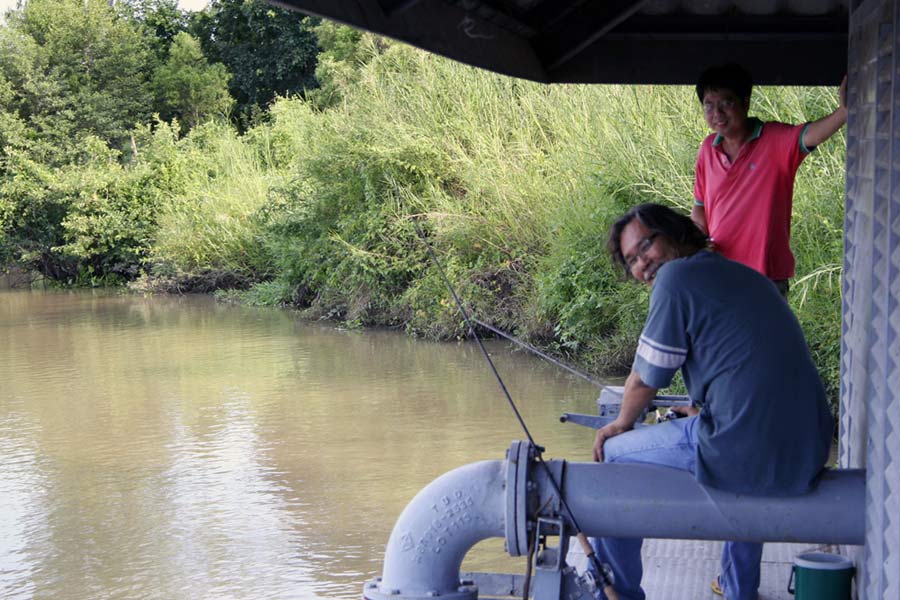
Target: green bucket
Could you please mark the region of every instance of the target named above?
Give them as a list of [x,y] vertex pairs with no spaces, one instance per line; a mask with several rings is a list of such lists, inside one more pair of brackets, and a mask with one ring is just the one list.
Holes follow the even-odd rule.
[[[851,583],[855,569],[854,565],[848,558],[833,554],[821,552],[808,552],[796,556],[788,584],[788,592],[795,595],[797,600],[851,600]],[[795,590],[791,583],[795,583]]]

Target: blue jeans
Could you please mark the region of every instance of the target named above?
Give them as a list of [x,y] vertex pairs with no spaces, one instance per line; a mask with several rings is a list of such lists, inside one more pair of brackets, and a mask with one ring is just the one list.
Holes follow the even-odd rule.
[[[696,458],[698,416],[683,418],[633,430],[609,439],[604,443],[604,461],[610,463],[645,463],[666,466],[694,473]],[[615,588],[622,600],[645,600],[645,595],[640,586],[643,572],[641,557],[642,538],[596,538],[591,541],[600,562],[609,564],[615,576]],[[763,544],[739,542],[725,542],[722,553],[720,581],[727,600],[756,600],[760,579],[760,563]],[[600,597],[605,598],[601,591]]]

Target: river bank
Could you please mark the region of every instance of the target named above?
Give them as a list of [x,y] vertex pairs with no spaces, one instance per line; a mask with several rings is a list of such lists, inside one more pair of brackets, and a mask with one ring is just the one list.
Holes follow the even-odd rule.
[[[465,327],[413,224],[420,226],[468,309],[479,319],[593,372],[621,374],[628,368],[647,309],[647,291],[624,281],[605,253],[605,236],[611,221],[639,202],[653,201],[690,211],[695,153],[706,132],[692,88],[666,86],[543,86],[484,73],[402,45],[361,37],[354,58],[340,65],[339,93],[327,107],[303,98],[278,99],[260,122],[242,134],[224,123],[203,123],[184,135],[164,122],[138,129],[132,141],[136,152],[126,158],[103,148],[88,147],[83,161],[49,170],[32,163],[15,164],[15,184],[0,188],[0,219],[5,218],[4,243],[25,267],[35,268],[61,284],[78,286],[131,285],[143,290],[212,293],[254,305],[290,307],[311,319],[332,319],[349,328],[390,327],[424,339],[451,340],[466,336]],[[806,158],[796,181],[792,240],[798,266],[790,297],[836,411],[839,383],[844,147],[841,133]],[[831,112],[837,91],[825,88],[762,88],[754,92],[753,113],[765,119],[802,122]]]

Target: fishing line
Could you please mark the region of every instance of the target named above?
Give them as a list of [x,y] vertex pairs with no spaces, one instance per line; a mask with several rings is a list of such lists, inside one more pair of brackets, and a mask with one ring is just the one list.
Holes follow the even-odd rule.
[[545,473],[560,501],[561,506],[570,520],[586,556],[590,560],[601,580],[601,584],[608,600],[619,600],[606,567],[599,560],[577,522],[562,493],[561,489],[549,467],[544,460],[542,454],[544,448],[536,443],[501,377],[474,326],[473,321],[464,307],[431,245],[426,238],[417,220],[412,220],[418,235],[424,244],[443,281],[450,292],[456,305],[463,317],[466,324],[497,380],[510,407],[514,413],[529,442],[535,450],[536,459],[545,471]]
[[557,359],[499,329],[481,321],[476,318],[474,322],[480,326],[526,349],[549,362],[585,380],[599,388],[604,388],[606,384],[595,379],[588,374]]
[[532,446],[539,448],[532,436],[517,407],[508,391],[502,378],[496,368],[474,327],[473,322],[444,271],[431,245],[427,240],[418,222],[413,218],[413,223],[420,238],[423,242],[440,275],[451,294],[468,327],[470,332],[490,367],[501,388],[508,403]]

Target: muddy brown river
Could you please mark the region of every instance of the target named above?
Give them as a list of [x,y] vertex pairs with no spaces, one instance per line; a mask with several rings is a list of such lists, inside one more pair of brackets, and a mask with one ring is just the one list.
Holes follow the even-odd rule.
[[[206,297],[146,297],[97,292],[0,291],[0,599],[272,599],[359,598],[365,581],[380,572],[384,546],[396,518],[415,493],[440,474],[472,461],[503,458],[510,441],[525,438],[479,351],[472,343],[429,343],[386,331],[344,331],[331,324],[305,322],[289,311],[222,305]],[[547,448],[546,456],[590,461],[591,432],[557,420],[562,412],[595,412],[598,389],[506,344],[491,341],[488,348],[535,439]],[[504,556],[500,539],[477,545],[462,567],[468,570],[522,570],[524,563]]]

